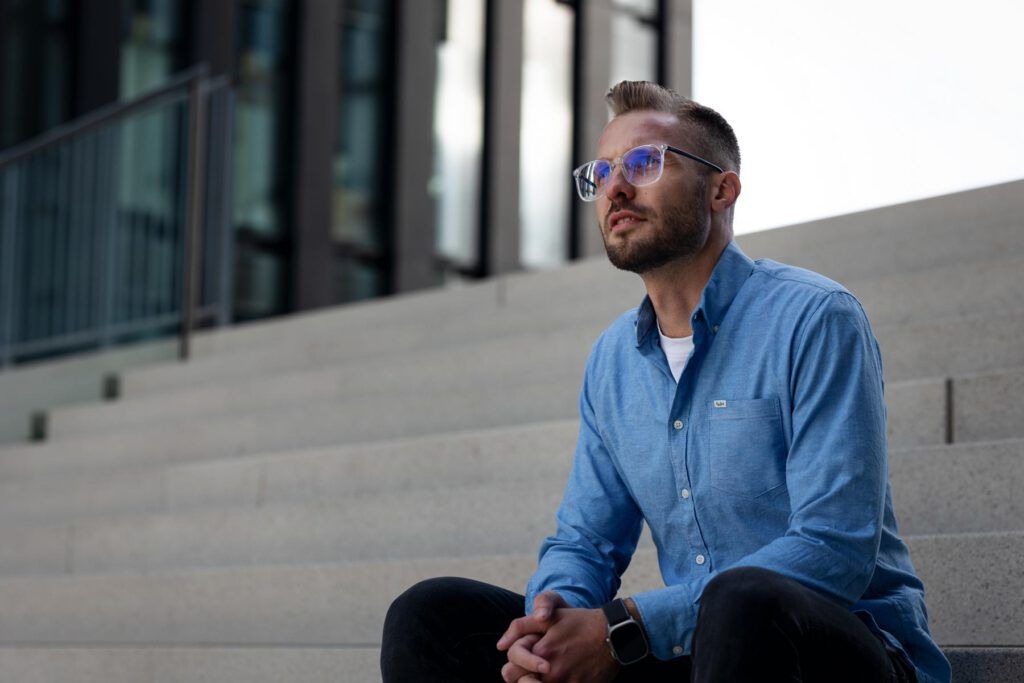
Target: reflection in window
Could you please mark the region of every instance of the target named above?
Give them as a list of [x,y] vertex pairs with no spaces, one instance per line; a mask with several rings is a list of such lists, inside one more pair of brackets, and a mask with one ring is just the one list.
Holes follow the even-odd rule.
[[550,267],[564,262],[568,255],[569,202],[572,198],[572,64],[574,15],[572,9],[553,0],[525,0],[520,160],[520,260],[524,267]]
[[120,64],[120,92],[122,99],[129,99],[145,91],[159,86],[184,65],[183,42],[183,0],[129,0],[125,4]]
[[68,0],[50,0],[46,2],[0,2],[0,48],[3,52],[0,62],[3,66],[0,82],[4,87],[3,98],[4,106],[0,111],[0,149],[26,140],[68,120],[71,115],[71,97],[73,85],[73,71],[70,54],[70,47],[73,36]]
[[478,265],[477,260],[483,141],[483,101],[485,10],[485,0],[448,0],[444,34],[437,47],[437,85],[434,104],[434,134],[435,142],[434,175],[431,185],[437,200],[437,252],[459,269],[472,269]]
[[611,52],[611,75],[609,86],[624,80],[639,80],[658,81],[658,26],[660,19],[656,0],[615,0],[613,5]]
[[287,256],[285,247],[288,206],[289,157],[287,153],[289,76],[292,69],[293,53],[291,40],[293,3],[288,0],[237,0],[237,36],[238,58],[233,203],[234,222],[238,234],[235,315],[242,320],[283,312],[286,306]]
[[339,79],[338,136],[333,160],[332,237],[336,247],[336,301],[342,302],[372,297],[386,292],[389,242],[387,238],[388,223],[382,187],[401,169],[393,169],[386,127],[389,113],[387,93],[391,85],[390,47],[391,43],[392,0],[352,0],[342,4],[338,75]]

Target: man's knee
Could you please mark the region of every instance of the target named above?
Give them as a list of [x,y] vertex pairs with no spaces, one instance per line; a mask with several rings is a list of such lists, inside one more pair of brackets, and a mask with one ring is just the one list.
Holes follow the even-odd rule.
[[739,567],[721,572],[709,582],[702,593],[700,615],[705,618],[712,617],[718,619],[735,619],[747,623],[760,618],[772,618],[785,607],[787,590],[792,579],[770,570],[757,567]]
[[412,586],[394,600],[388,610],[385,620],[385,632],[390,627],[395,627],[401,624],[422,623],[442,611],[448,610],[466,591],[468,580],[456,577],[439,577],[424,580]]

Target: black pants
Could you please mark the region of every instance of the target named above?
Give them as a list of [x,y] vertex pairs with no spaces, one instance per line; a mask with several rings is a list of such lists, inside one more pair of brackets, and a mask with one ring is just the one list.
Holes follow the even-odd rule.
[[[888,649],[855,615],[788,577],[760,568],[738,568],[722,572],[707,585],[703,594],[690,655],[662,662],[652,657],[622,669],[618,683],[746,682],[915,683],[913,669],[896,653]],[[496,649],[497,640],[512,620],[523,615],[524,596],[470,579],[440,578],[421,582],[398,597],[389,610],[384,627],[381,662],[384,683],[501,682],[500,670],[506,661],[506,654]]]

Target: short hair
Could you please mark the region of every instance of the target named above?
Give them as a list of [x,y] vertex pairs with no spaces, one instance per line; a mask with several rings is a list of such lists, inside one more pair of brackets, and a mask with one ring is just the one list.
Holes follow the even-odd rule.
[[606,96],[606,101],[614,117],[631,111],[650,110],[674,114],[687,132],[691,133],[693,152],[724,168],[738,173],[740,169],[740,150],[734,130],[724,117],[716,111],[657,83],[645,81],[621,81],[610,89]]

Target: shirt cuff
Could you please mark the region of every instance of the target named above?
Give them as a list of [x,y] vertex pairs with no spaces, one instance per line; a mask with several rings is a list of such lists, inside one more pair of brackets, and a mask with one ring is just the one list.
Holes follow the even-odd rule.
[[632,598],[640,614],[652,653],[658,660],[668,660],[689,654],[691,650],[692,638],[696,625],[699,606],[691,597],[686,586],[678,585],[634,594]]

